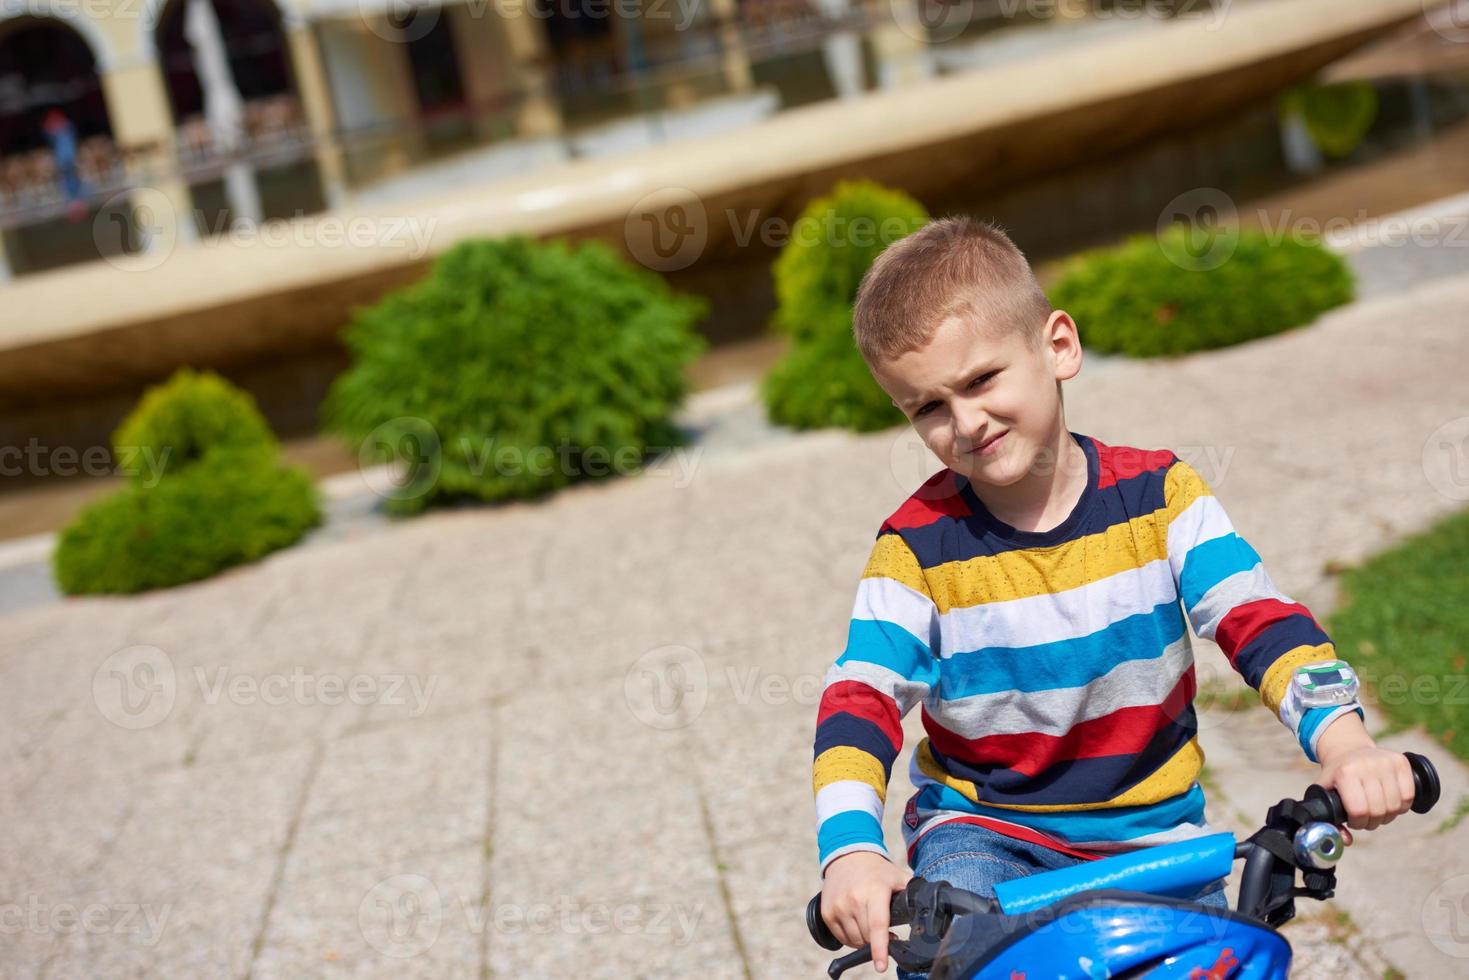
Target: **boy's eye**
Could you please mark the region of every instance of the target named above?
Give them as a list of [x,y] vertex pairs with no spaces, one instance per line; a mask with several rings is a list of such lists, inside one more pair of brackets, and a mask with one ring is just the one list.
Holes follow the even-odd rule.
[[986,373],[974,379],[969,387],[973,388],[984,384],[995,377],[999,372],[997,369]]
[[939,403],[932,401],[923,405],[914,413],[916,418],[927,415],[933,410],[937,408]]

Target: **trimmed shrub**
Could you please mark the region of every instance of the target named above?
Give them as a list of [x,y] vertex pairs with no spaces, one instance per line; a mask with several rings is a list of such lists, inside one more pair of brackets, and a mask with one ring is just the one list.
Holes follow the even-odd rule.
[[1334,158],[1347,157],[1359,146],[1377,119],[1379,104],[1377,89],[1369,81],[1356,80],[1326,85],[1306,84],[1291,88],[1279,98],[1283,111],[1299,113],[1311,138],[1324,155]]
[[60,535],[52,558],[59,587],[66,593],[130,593],[197,580],[293,543],[321,520],[316,491],[308,474],[279,464],[277,442],[249,396],[213,374],[181,370],[166,383],[149,390],[113,436],[118,460],[134,460],[134,480],[116,494],[87,506]]
[[136,464],[141,455],[163,473],[172,472],[199,460],[208,450],[218,448],[244,449],[276,447],[276,440],[250,395],[211,372],[198,372],[185,368],[176,372],[168,381],[147,391],[139,404],[113,434],[113,445],[120,464],[134,473],[136,480],[145,473],[150,477],[158,475]]
[[929,218],[923,205],[908,195],[866,180],[838,181],[831,194],[811,201],[792,226],[791,235],[772,268],[778,307],[772,325],[801,342],[830,324],[829,310],[852,308],[862,276],[885,247],[921,228]]
[[[1320,245],[1287,240],[1272,244],[1262,233],[1226,231],[1238,237],[1226,259],[1208,262],[1198,269],[1188,268],[1189,247],[1186,228],[1175,226],[1162,236],[1134,235],[1121,245],[1084,252],[1072,258],[1048,293],[1054,308],[1066,310],[1076,320],[1083,344],[1090,349],[1144,357],[1218,348],[1281,332],[1311,322],[1324,312],[1353,299],[1355,281],[1348,265],[1338,256]],[[1231,246],[1226,238],[1213,244]]]
[[65,593],[132,593],[202,579],[227,568],[254,560],[293,543],[320,520],[315,487],[306,472],[279,466],[272,451],[225,449],[210,451],[190,466],[172,472],[154,486],[132,485],[85,508],[60,536],[54,558],[57,583]]
[[799,343],[763,378],[761,390],[770,420],[776,423],[800,429],[842,427],[861,432],[874,431],[906,423],[906,418],[874,379],[852,340],[850,312],[839,310],[826,315],[833,321],[807,341]]
[[345,336],[354,363],[333,385],[324,410],[327,427],[349,439],[366,461],[400,460],[408,469],[401,493],[387,493],[387,510],[409,514],[443,499],[472,498],[488,501],[537,496],[579,480],[637,468],[647,454],[677,444],[680,435],[670,419],[688,390],[684,368],[705,346],[692,327],[708,310],[704,298],[675,294],[658,275],[629,263],[603,242],[539,241],[519,234],[501,239],[464,241],[441,256],[425,279],[392,294],[357,315]]
[[773,269],[778,307],[771,326],[792,336],[795,345],[762,382],[762,395],[771,421],[796,428],[844,427],[869,432],[905,422],[905,418],[873,379],[852,338],[852,306],[863,275],[885,247],[922,227],[929,217],[921,204],[906,194],[866,181],[841,181],[830,195],[814,200],[803,211]]

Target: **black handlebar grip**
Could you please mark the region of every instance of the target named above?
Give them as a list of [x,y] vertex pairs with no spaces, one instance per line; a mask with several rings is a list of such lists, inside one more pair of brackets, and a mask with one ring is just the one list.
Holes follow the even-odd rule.
[[820,909],[821,896],[819,892],[809,901],[806,912],[806,921],[809,932],[816,943],[827,950],[834,951],[840,950],[843,945],[832,933],[822,917]]
[[[843,945],[830,930],[821,914],[820,906],[821,894],[817,893],[808,903],[806,914],[807,927],[814,940],[823,948],[833,951],[841,949]],[[894,892],[891,897],[889,922],[891,926],[903,925],[912,922],[914,912],[911,897],[915,887],[920,883],[921,879],[911,878],[908,886],[901,890]]]
[[1439,776],[1433,764],[1424,756],[1414,753],[1404,753],[1410,764],[1414,782],[1415,794],[1411,809],[1414,813],[1425,814],[1439,801],[1441,793]]
[[[1440,800],[1441,788],[1439,776],[1431,761],[1418,753],[1404,753],[1409,763],[1415,787],[1414,798],[1410,808],[1414,813],[1425,814]],[[1321,818],[1339,825],[1346,825],[1348,814],[1337,792],[1333,789],[1326,789],[1313,784],[1306,793],[1305,802],[1314,808],[1319,808]]]

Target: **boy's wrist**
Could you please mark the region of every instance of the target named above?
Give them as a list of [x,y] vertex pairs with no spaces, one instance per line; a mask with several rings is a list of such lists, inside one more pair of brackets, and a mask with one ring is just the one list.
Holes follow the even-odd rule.
[[833,864],[852,854],[871,854],[892,864],[892,859],[888,854],[884,845],[875,843],[865,844],[859,843],[842,848],[827,857],[821,862],[820,875],[824,880]]
[[1348,711],[1327,722],[1317,738],[1316,747],[1316,756],[1322,766],[1329,765],[1333,759],[1362,748],[1375,748],[1376,744],[1366,729],[1363,719],[1357,711]]

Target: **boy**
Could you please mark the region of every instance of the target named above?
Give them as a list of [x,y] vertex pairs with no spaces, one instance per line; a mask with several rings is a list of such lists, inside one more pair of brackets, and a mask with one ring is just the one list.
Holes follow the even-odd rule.
[[[1067,430],[1060,388],[1083,364],[1077,326],[1065,312],[1052,309],[1024,257],[1000,229],[971,219],[946,217],[893,244],[879,256],[861,282],[854,310],[855,341],[875,378],[945,466],[882,524],[858,590],[846,650],[827,673],[818,715],[813,766],[824,917],[836,936],[851,947],[871,941],[875,968],[886,971],[889,898],[912,876],[887,857],[880,823],[887,783],[902,743],[901,718],[920,701],[926,736],[915,749],[909,773],[917,791],[907,804],[902,827],[912,872],[988,895],[998,881],[1206,832],[1194,699],[1195,678],[1185,616],[1199,635],[1213,640],[1322,769],[1317,782],[1339,790],[1354,829],[1373,829],[1409,808],[1414,785],[1404,756],[1377,747],[1365,729],[1353,676],[1328,668],[1339,704],[1322,705],[1302,667],[1335,660],[1333,645],[1307,609],[1280,593],[1197,472],[1170,452],[1113,447]],[[1195,897],[1222,907],[1222,879]]]

